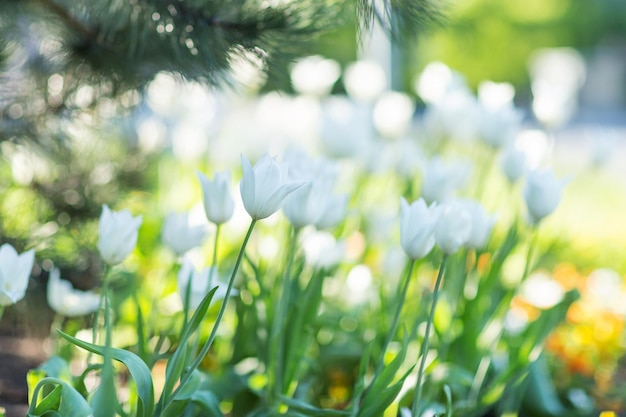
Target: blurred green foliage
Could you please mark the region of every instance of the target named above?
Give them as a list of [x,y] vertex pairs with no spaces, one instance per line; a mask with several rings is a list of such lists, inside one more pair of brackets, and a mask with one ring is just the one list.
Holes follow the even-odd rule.
[[586,52],[599,45],[623,47],[626,34],[626,3],[618,0],[599,0],[591,1],[569,0],[460,0],[449,4],[446,25],[439,30],[433,30],[419,39],[416,46],[407,50],[406,87],[413,81],[409,78],[432,60],[440,60],[463,73],[472,87],[484,80],[507,81],[518,87],[528,86],[527,63],[534,51],[540,48],[569,46]]

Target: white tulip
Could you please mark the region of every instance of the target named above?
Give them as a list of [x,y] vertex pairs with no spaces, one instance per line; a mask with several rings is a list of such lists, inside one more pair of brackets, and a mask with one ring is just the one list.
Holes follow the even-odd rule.
[[47,288],[47,301],[51,308],[58,314],[68,317],[74,317],[87,315],[97,311],[100,305],[100,295],[92,291],[83,291],[75,289],[69,281],[61,279],[59,270],[55,268],[50,273]]
[[452,254],[458,251],[462,246],[466,245],[470,237],[472,230],[472,218],[469,212],[463,205],[456,201],[452,201],[438,208],[438,216],[435,231],[435,241],[445,254]]
[[400,235],[401,245],[406,254],[413,260],[421,259],[431,251],[435,244],[434,231],[437,216],[434,204],[428,207],[422,197],[410,205],[403,197],[401,201]]
[[532,171],[528,174],[526,183],[523,192],[524,198],[527,206],[529,219],[531,224],[536,224],[554,211],[560,202],[562,190],[566,182],[558,179],[551,170],[545,169]]
[[180,256],[184,255],[188,251],[193,248],[201,245],[207,237],[208,231],[204,225],[198,225],[194,226],[190,225],[189,217],[189,213],[169,213],[166,218],[162,230],[162,238],[164,243],[175,253]]
[[[219,279],[217,270],[212,272],[213,267],[209,267],[198,270],[195,269],[193,264],[188,258],[184,258],[181,268],[178,273],[178,289],[180,297],[184,302],[188,289],[189,285],[192,285],[189,289],[189,309],[196,309],[208,292],[217,285],[218,287],[213,297],[213,300],[219,300],[224,298],[226,294],[227,285]],[[238,294],[234,289],[230,295]]]
[[98,249],[103,260],[110,265],[115,265],[124,261],[136,246],[138,235],[138,230],[142,222],[141,216],[133,217],[129,211],[125,210],[115,212],[111,211],[107,205],[103,205],[103,210],[100,218],[99,227],[99,234]]
[[25,295],[34,261],[34,250],[29,250],[18,255],[17,251],[10,244],[6,243],[0,246],[0,307],[2,307],[14,304],[21,300]]
[[466,243],[466,246],[473,249],[482,249],[487,243],[496,220],[496,217],[487,213],[482,205],[476,201],[472,200],[465,200],[460,202],[469,214],[471,218],[471,231]]
[[227,222],[232,216],[234,212],[234,201],[231,195],[230,188],[230,174],[227,172],[220,172],[216,173],[212,181],[202,173],[197,172],[198,179],[201,183],[203,191],[203,203],[208,220],[218,225]]
[[526,154],[521,150],[511,146],[505,149],[501,159],[501,166],[504,174],[510,183],[514,183],[526,173],[527,169],[527,161]]
[[443,202],[451,198],[454,191],[462,185],[467,177],[469,172],[469,166],[466,162],[457,161],[450,163],[446,163],[440,157],[435,157],[423,166],[423,174],[421,190],[421,195],[427,203],[438,202]]
[[241,196],[245,208],[249,215],[255,220],[259,220],[269,216],[278,210],[286,197],[291,193],[302,186],[304,182],[294,182],[288,181],[286,166],[278,164],[273,158],[265,153],[256,163],[253,168],[243,154],[241,157],[242,162],[243,176],[240,185]]

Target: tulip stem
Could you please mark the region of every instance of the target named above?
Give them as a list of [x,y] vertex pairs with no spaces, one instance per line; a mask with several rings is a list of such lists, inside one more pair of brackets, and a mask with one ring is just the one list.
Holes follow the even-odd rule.
[[219,237],[221,229],[221,224],[217,224],[216,227],[214,242],[212,257],[211,268],[209,276],[209,283],[213,282],[214,271],[217,267],[217,261],[218,247]]
[[278,399],[283,391],[283,380],[285,352],[285,347],[286,318],[288,314],[289,305],[291,301],[292,288],[294,284],[291,275],[291,271],[296,250],[296,243],[300,232],[300,228],[293,228],[288,246],[283,274],[281,282],[283,290],[278,302],[276,312],[274,313],[270,336],[269,357],[268,359],[275,362],[274,367],[269,367],[270,372],[274,372],[273,379],[273,386],[270,390],[270,404]]
[[409,262],[407,274],[403,283],[395,312],[392,323],[381,351],[381,357],[377,365],[376,371],[374,377],[374,381],[382,371],[384,363],[385,355],[387,349],[397,329],[401,312],[407,295],[409,285],[416,260],[412,259]]
[[424,369],[429,347],[429,339],[431,328],[433,324],[435,312],[438,300],[439,291],[444,274],[448,255],[444,254],[441,262],[433,293],[433,297],[430,311],[427,323],[424,339],[421,348],[421,355],[416,386],[415,388],[416,394],[414,395],[412,407],[412,416],[417,417],[421,400],[422,388],[422,381],[424,374]]
[[170,397],[170,401],[176,397],[176,395],[185,384],[185,383],[195,369],[197,369],[204,357],[208,352],[217,334],[217,330],[225,312],[228,301],[234,284],[235,278],[237,274],[247,245],[257,220],[253,219],[250,224],[237,257],[234,268],[231,274],[223,301],[209,337],[203,346],[199,354],[189,367],[186,370],[182,377],[178,388],[174,391]]
[[532,260],[537,243],[538,239],[538,233],[536,228],[533,232],[529,245],[528,250],[527,257],[524,269],[523,274],[521,278],[520,283],[527,278],[531,268]]
[[92,335],[92,343],[97,344],[98,329],[99,325],[100,314],[100,310],[102,310],[104,306],[104,298],[106,295],[108,287],[108,274],[110,270],[106,264],[103,268],[102,274],[104,278],[103,281],[102,292],[98,308],[94,313]]

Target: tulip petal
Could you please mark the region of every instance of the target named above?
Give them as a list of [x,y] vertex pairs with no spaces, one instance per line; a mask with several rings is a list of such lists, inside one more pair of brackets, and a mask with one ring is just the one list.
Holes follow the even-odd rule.
[[240,184],[240,190],[243,203],[246,210],[252,217],[253,215],[254,206],[255,200],[255,189],[256,183],[255,178],[255,174],[250,163],[246,157],[242,153],[241,157],[242,169],[242,178]]

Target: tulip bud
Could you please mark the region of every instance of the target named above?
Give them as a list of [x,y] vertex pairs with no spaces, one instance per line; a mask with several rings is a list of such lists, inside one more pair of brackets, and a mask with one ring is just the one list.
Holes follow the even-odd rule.
[[25,295],[34,261],[34,250],[29,250],[19,255],[13,247],[9,244],[3,244],[0,248],[0,307],[11,305],[16,303],[22,299]]
[[531,224],[537,224],[545,217],[553,212],[558,205],[561,197],[562,189],[566,183],[557,179],[551,170],[544,169],[542,170],[536,170],[529,173],[523,192],[528,211],[529,219]]
[[69,281],[61,279],[59,270],[55,268],[50,273],[47,288],[47,301],[51,308],[58,314],[68,317],[74,317],[88,315],[98,310],[100,303],[100,295],[92,291],[82,291],[74,289]]
[[318,220],[314,224],[315,227],[319,229],[328,229],[333,227],[342,221],[346,216],[348,197],[345,193],[338,195],[330,195],[326,202],[326,206]]
[[203,174],[198,172],[197,174],[202,186],[204,199],[203,200],[205,211],[208,220],[218,225],[226,222],[232,217],[234,210],[234,202],[229,189],[230,175],[228,172],[222,172],[216,173],[214,179],[211,180]]
[[426,163],[423,168],[423,176],[421,194],[425,201],[430,203],[435,202],[443,202],[450,199],[454,191],[460,187],[468,176],[470,168],[468,164],[464,162],[455,162],[447,165],[442,159],[437,157]]
[[99,227],[99,234],[98,249],[103,260],[110,265],[115,265],[124,261],[136,246],[138,235],[138,230],[142,222],[141,216],[133,217],[129,211],[125,210],[115,212],[111,211],[107,205],[103,205],[103,210],[100,218]]
[[466,243],[466,246],[473,249],[481,249],[486,245],[496,220],[495,216],[488,215],[483,206],[475,200],[469,200],[460,202],[470,215],[471,219],[471,231]]
[[514,183],[525,174],[527,167],[527,162],[525,153],[520,150],[513,147],[508,147],[502,155],[501,164],[503,172],[511,184]]
[[435,241],[445,254],[452,254],[458,251],[461,247],[467,243],[472,231],[472,218],[468,211],[458,202],[450,202],[438,208],[439,214],[435,229]]
[[246,210],[254,220],[258,220],[268,217],[279,209],[284,199],[290,194],[304,184],[303,182],[294,182],[288,181],[287,176],[286,167],[277,163],[273,158],[265,153],[256,163],[253,168],[244,155],[241,155],[243,175],[240,185],[240,190],[243,203]]
[[[189,289],[190,298],[189,301],[189,308],[193,310],[200,304],[202,300],[209,291],[216,286],[219,286],[213,297],[214,300],[219,300],[224,298],[226,294],[227,285],[220,281],[218,277],[217,270],[212,271],[213,267],[204,268],[200,270],[196,270],[189,258],[183,259],[181,268],[178,273],[178,289],[180,297],[184,302],[188,289],[189,285],[192,285]],[[231,295],[237,294],[236,290],[232,290]]]
[[201,245],[204,241],[208,233],[206,227],[203,225],[191,226],[189,223],[189,213],[170,213],[166,218],[162,230],[162,238],[164,243],[175,253],[180,256],[184,255],[188,251],[193,248]]
[[413,260],[421,259],[431,251],[435,244],[434,233],[434,229],[436,221],[435,205],[428,207],[423,198],[421,198],[409,205],[403,197],[401,200],[401,222],[400,233],[401,245],[406,254]]

